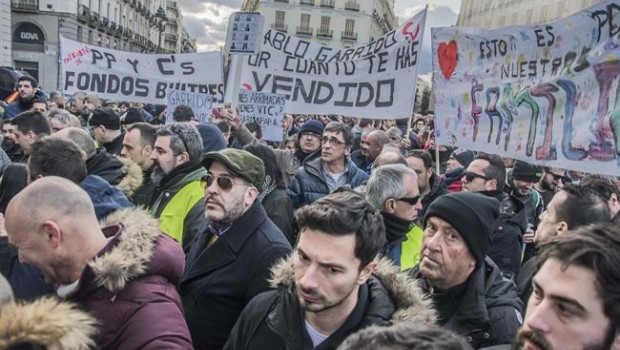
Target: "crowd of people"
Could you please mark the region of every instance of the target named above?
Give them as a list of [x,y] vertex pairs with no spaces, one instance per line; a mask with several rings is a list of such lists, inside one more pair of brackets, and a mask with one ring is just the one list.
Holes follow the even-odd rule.
[[375,120],[329,115],[284,115],[282,122],[283,142],[264,141],[259,124],[242,124],[239,110],[230,104],[214,110],[209,123],[198,123],[190,107],[180,106],[170,113],[172,121],[166,124],[166,107],[107,100],[79,92],[68,98],[59,92],[43,93],[31,77],[21,77],[18,83],[19,98],[4,109],[0,162],[0,349],[92,349],[605,349],[620,348],[620,231],[618,220],[620,190],[616,178],[540,166],[461,148],[453,149],[434,143],[433,115],[417,115],[409,120]]

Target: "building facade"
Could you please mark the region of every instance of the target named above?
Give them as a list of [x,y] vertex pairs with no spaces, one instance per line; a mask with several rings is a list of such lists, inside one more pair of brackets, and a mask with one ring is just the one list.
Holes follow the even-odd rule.
[[0,0],[0,66],[11,66],[11,51],[12,47],[11,36],[11,4],[10,0]]
[[265,17],[265,25],[279,31],[315,42],[338,48],[359,46],[373,41],[397,27],[397,19],[394,12],[394,0],[244,0],[241,11],[258,11],[263,13]]
[[595,4],[601,2],[601,0],[546,0],[541,2],[540,0],[462,0],[461,7],[457,22],[457,26],[466,26],[491,29],[501,27],[515,25],[534,25],[548,22],[559,18],[566,17],[587,7]]
[[[12,42],[11,61],[8,65],[27,71],[36,78],[44,90],[54,90],[60,88],[59,53],[60,36],[92,45],[119,50],[144,53],[164,51],[164,40],[167,9],[166,0],[82,0],[78,1],[44,0],[11,0],[11,24]],[[182,26],[175,18],[175,24],[178,28]],[[175,49],[181,45],[174,45]],[[176,50],[169,52],[181,52]]]

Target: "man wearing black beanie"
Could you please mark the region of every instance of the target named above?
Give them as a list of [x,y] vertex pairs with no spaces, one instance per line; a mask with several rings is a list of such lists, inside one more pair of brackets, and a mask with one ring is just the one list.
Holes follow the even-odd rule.
[[516,286],[511,280],[504,278],[496,264],[486,255],[490,246],[490,236],[496,226],[496,222],[499,216],[499,203],[496,199],[476,193],[463,192],[447,194],[439,197],[429,206],[423,221],[425,227],[419,265],[411,272],[420,282],[425,291],[433,301],[438,313],[438,323],[443,327],[461,335],[475,348],[479,348],[502,344],[510,344],[521,324],[522,301],[518,298]]

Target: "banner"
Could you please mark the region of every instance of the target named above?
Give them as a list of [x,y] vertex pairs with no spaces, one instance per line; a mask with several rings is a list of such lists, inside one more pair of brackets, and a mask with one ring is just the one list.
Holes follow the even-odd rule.
[[214,95],[214,101],[223,102],[224,88],[222,73],[222,58],[219,52],[181,54],[144,54],[114,50],[90,45],[67,39],[61,38],[61,81],[63,93],[70,94],[80,91],[97,94],[101,98],[122,101],[129,101],[158,104],[163,104],[166,98],[168,89],[172,89]]
[[618,79],[620,75],[620,0],[602,2],[570,17],[542,25],[509,27],[492,30],[456,27],[432,29],[433,62],[435,106],[435,130],[438,143],[498,154],[542,165],[605,174],[620,175],[620,97]]
[[[408,118],[412,112],[415,94],[419,54],[425,23],[426,9],[398,28],[369,44],[355,48],[334,48],[314,43],[270,29],[265,30],[262,40],[261,52],[243,58],[243,66],[241,76],[241,87],[254,91],[283,94],[287,99],[285,112],[301,114],[336,114],[377,119]],[[343,32],[342,35],[357,35]]]
[[166,124],[169,124],[173,122],[173,113],[176,108],[182,104],[191,108],[197,121],[203,124],[209,122],[209,118],[211,114],[212,103],[213,101],[213,96],[209,94],[203,94],[171,89],[169,88],[167,98],[167,105]]
[[282,123],[286,101],[286,96],[279,94],[262,93],[241,89],[239,93],[239,105],[242,121],[245,124],[252,122],[256,123],[261,127],[262,133],[262,139],[268,141],[283,141],[283,128]]

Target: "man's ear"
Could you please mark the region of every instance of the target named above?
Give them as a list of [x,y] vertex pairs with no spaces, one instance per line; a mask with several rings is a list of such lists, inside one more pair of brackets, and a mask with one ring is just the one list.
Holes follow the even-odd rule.
[[384,203],[384,211],[391,214],[395,212],[396,200],[392,198],[388,198]]
[[372,261],[362,269],[358,277],[357,282],[358,285],[361,285],[365,283],[376,269],[378,265],[377,261]]
[[147,145],[143,147],[142,152],[143,156],[149,157],[151,154],[153,150],[153,147],[151,145]]
[[557,235],[562,235],[566,234],[569,230],[568,224],[564,221],[560,221],[562,222],[557,223],[555,229]]
[[47,220],[41,224],[41,231],[45,236],[45,238],[50,245],[55,249],[60,245],[61,239],[61,232],[60,228],[57,223],[51,220]]

